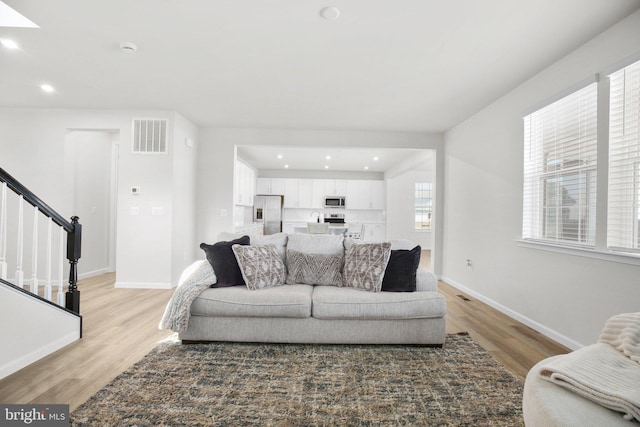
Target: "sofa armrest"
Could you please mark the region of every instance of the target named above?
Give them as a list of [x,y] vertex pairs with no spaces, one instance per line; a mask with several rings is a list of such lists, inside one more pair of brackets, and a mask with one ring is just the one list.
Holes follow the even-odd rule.
[[423,291],[438,291],[438,281],[436,276],[431,272],[424,270],[418,269],[416,276],[416,291],[422,292]]

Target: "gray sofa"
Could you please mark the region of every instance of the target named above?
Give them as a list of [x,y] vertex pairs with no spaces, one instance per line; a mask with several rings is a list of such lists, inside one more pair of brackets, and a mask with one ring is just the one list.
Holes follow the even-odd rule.
[[[446,304],[443,295],[438,292],[437,278],[432,273],[417,269],[414,292],[367,291],[351,287],[351,276],[357,283],[358,277],[347,274],[354,251],[348,252],[353,245],[361,249],[365,247],[340,236],[305,235],[280,233],[272,236],[251,236],[250,246],[261,247],[274,246],[270,259],[286,271],[287,284],[272,285],[257,289],[248,281],[247,286],[207,287],[207,264],[200,264],[201,285],[206,285],[190,298],[188,322],[175,329],[169,321],[163,325],[179,332],[179,338],[185,342],[198,341],[274,342],[280,343],[397,344],[443,345],[445,339],[445,324]],[[328,257],[327,260],[336,256],[343,261],[332,265],[344,279],[334,287],[321,282],[332,275],[312,276],[311,282],[302,280],[306,277],[299,274],[291,281],[292,273],[306,273],[307,264],[300,268],[295,259],[311,264],[315,257]],[[385,275],[392,271],[393,252],[413,252],[419,260],[419,252],[410,250],[416,245],[406,241],[396,241],[385,249],[388,262],[381,267]],[[397,272],[416,271],[415,257],[412,269],[399,268],[396,260],[394,277],[405,283],[405,276]],[[239,236],[235,234],[221,234],[218,239],[227,244]],[[215,256],[208,252],[213,246],[202,244],[210,263],[215,264]],[[236,249],[251,250],[246,246],[231,245]],[[300,258],[300,253],[307,253],[312,258]],[[227,262],[220,266],[220,272],[229,266]],[[218,285],[223,282],[218,274]],[[238,259],[241,271],[243,263]],[[294,251],[299,251],[296,259]]]
[[405,344],[442,345],[445,341],[445,323],[446,305],[444,297],[437,290],[437,278],[431,273],[418,269],[416,292],[369,292],[348,288],[329,286],[299,285],[287,285],[253,291],[243,286],[220,288],[207,288],[191,303],[191,315],[187,329],[178,335],[182,341],[235,341],[250,342],[364,344]]

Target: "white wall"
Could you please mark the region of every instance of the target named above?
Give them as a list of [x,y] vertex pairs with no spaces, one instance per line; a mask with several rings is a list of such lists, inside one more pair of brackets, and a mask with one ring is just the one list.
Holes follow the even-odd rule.
[[172,284],[176,284],[183,270],[196,259],[202,258],[196,239],[196,225],[195,221],[196,203],[196,177],[198,142],[198,128],[179,114],[174,113],[173,176],[172,192],[173,198],[172,238],[172,271],[171,275]]
[[[0,284],[0,309],[5,327],[0,328],[0,341],[2,345],[0,353],[0,379],[73,342],[80,338],[80,318],[72,315],[33,298],[26,297],[21,292]],[[8,322],[12,323],[10,327],[6,326]]]
[[[438,161],[442,162],[442,134],[431,134],[388,132],[324,131],[320,130],[220,129],[207,128],[200,131],[200,141],[198,158],[197,225],[196,233],[198,241],[207,242],[214,242],[219,232],[233,230],[233,172],[236,146],[249,145],[285,145],[315,147],[328,146],[411,148],[438,149]],[[434,271],[439,272],[439,260],[434,260]],[[440,245],[441,235],[435,237],[435,246]]]
[[[118,133],[120,137],[117,208],[116,281],[119,286],[170,287],[185,265],[193,261],[196,245],[193,241],[193,229],[195,186],[195,159],[197,147],[197,130],[194,125],[175,113],[160,111],[63,110],[27,109],[4,109],[0,110],[0,149],[3,167],[64,217],[69,219],[73,214],[73,195],[64,171],[71,166],[64,153],[65,136],[69,130],[106,130]],[[165,118],[169,120],[169,155],[144,155],[131,153],[132,118]],[[151,207],[161,207],[164,214],[157,216],[151,215]],[[131,196],[131,186],[141,186],[141,195]],[[184,141],[189,136],[194,142],[194,148],[187,148]],[[131,215],[131,207],[138,207],[140,214],[136,216]],[[185,227],[175,226],[176,221]],[[83,268],[81,258],[79,268]],[[25,256],[25,265],[29,265]]]
[[100,274],[110,270],[109,250],[110,240],[110,199],[112,138],[110,132],[98,131],[71,131],[66,138],[65,148],[71,158],[72,167],[66,169],[72,174],[73,198],[72,210],[82,221],[83,230],[82,241],[82,263],[78,264],[79,276]]
[[[522,112],[635,52],[640,48],[640,12],[637,12],[535,76],[447,133],[445,137],[445,229],[443,275],[445,280],[475,293],[566,344],[574,347],[595,342],[606,319],[617,313],[638,311],[640,298],[640,267],[618,263],[519,247],[517,241],[521,237],[523,138]],[[466,259],[472,259],[472,269],[466,266]]]
[[387,179],[386,182],[386,200],[387,209],[386,213],[387,223],[387,239],[408,239],[420,244],[422,249],[432,249],[432,231],[419,231],[415,230],[415,183],[422,182],[434,183],[434,171],[416,171],[412,170]]

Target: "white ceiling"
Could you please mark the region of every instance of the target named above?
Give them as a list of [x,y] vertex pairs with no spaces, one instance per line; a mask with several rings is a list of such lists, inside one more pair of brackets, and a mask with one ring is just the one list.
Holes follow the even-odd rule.
[[423,169],[432,169],[432,150],[408,149],[354,148],[336,148],[276,146],[243,146],[238,148],[238,156],[260,170],[325,170],[329,172],[336,171],[385,172],[401,164],[406,164],[414,170]]
[[[338,0],[329,2],[314,0],[3,0],[41,28],[0,28],[0,38],[13,38],[22,48],[16,52],[0,48],[0,107],[145,109],[177,111],[201,127],[236,127],[421,132],[444,132],[640,7],[640,0]],[[329,4],[342,10],[338,20],[322,20],[318,11]],[[139,51],[127,55],[118,49],[121,41],[135,42]],[[55,86],[55,93],[45,95],[38,86],[45,82]]]

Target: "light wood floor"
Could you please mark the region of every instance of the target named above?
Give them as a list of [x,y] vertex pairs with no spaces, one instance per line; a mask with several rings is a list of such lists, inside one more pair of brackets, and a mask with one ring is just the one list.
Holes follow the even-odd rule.
[[[161,331],[156,328],[173,290],[113,289],[115,274],[106,274],[79,282],[84,328],[82,339],[0,381],[0,403],[69,404],[72,411],[112,379],[141,358],[161,341],[172,335],[171,331]],[[530,367],[538,361],[551,355],[563,353],[568,350],[478,301],[465,301],[458,297],[462,293],[441,281],[440,288],[448,302],[447,333],[468,331],[476,342],[488,350],[497,360],[523,380]]]

